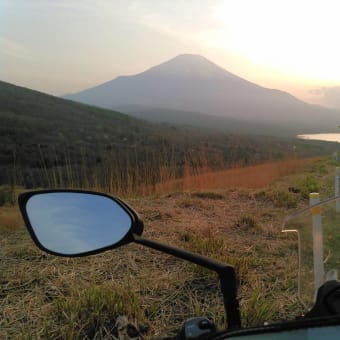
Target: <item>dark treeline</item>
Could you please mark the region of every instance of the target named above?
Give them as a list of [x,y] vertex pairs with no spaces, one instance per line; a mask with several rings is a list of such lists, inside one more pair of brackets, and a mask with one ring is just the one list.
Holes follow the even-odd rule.
[[157,145],[139,145],[129,146],[121,144],[76,146],[45,144],[27,144],[23,145],[13,144],[2,145],[0,163],[0,185],[22,186],[28,189],[35,188],[81,188],[94,189],[123,194],[128,193],[151,192],[154,184],[181,177],[189,174],[194,175],[209,170],[215,170],[261,163],[271,160],[279,160],[287,158],[314,156],[316,148],[322,154],[331,152],[322,144],[315,143],[313,147],[304,141],[287,141],[270,139],[263,137],[226,136],[223,140],[211,142],[206,141],[202,142],[179,144],[171,144],[161,139]]

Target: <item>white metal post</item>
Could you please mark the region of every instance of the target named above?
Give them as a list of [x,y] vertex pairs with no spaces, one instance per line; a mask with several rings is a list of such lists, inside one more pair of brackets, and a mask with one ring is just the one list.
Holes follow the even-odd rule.
[[[323,284],[324,280],[324,276],[323,253],[323,238],[322,231],[321,210],[321,206],[316,207],[312,208],[312,217],[313,239],[313,249],[314,271],[315,295],[316,296],[318,288]],[[318,204],[320,201],[319,197],[319,193],[310,193],[310,205],[312,206]]]
[[[339,177],[340,173],[339,171],[339,167],[336,167],[335,180],[335,195],[336,197],[339,196]],[[340,200],[337,199],[336,202],[336,212],[339,213],[340,211]]]

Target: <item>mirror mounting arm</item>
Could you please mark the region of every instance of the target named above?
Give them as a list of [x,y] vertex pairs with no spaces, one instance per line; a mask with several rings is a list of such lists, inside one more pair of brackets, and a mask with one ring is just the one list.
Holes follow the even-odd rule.
[[222,295],[223,295],[224,305],[227,317],[228,325],[228,329],[234,329],[241,328],[241,320],[238,301],[237,296],[237,281],[235,271],[232,266],[225,265],[222,269],[217,271],[219,277]]
[[188,251],[170,246],[151,240],[143,238],[133,233],[134,242],[159,251],[163,252],[188,261],[214,271],[219,275],[220,282],[228,324],[228,329],[241,328],[241,323],[238,300],[237,299],[237,283],[235,271],[233,267],[222,263],[201,255]]

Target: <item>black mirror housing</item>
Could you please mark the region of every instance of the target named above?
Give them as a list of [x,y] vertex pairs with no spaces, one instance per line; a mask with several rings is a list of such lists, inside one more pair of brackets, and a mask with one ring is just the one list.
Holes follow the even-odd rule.
[[40,249],[53,255],[70,257],[85,256],[99,253],[134,241],[133,234],[141,235],[143,231],[143,224],[137,213],[124,202],[117,198],[97,192],[74,190],[40,190],[21,194],[18,199],[19,205],[24,221],[33,240]]

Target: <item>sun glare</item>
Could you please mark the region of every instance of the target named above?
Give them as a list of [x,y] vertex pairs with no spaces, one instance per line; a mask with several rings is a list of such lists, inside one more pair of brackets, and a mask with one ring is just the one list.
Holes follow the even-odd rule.
[[259,67],[265,67],[274,71],[278,69],[297,79],[302,78],[311,81],[322,81],[326,83],[340,82],[340,45],[337,40],[340,29],[339,15],[340,11],[340,1],[316,1],[306,0],[294,1],[288,0],[279,2],[268,0],[252,1],[242,0],[236,1],[226,0],[214,9],[213,16],[220,28],[214,32],[213,43],[221,48],[236,51],[253,61]]

